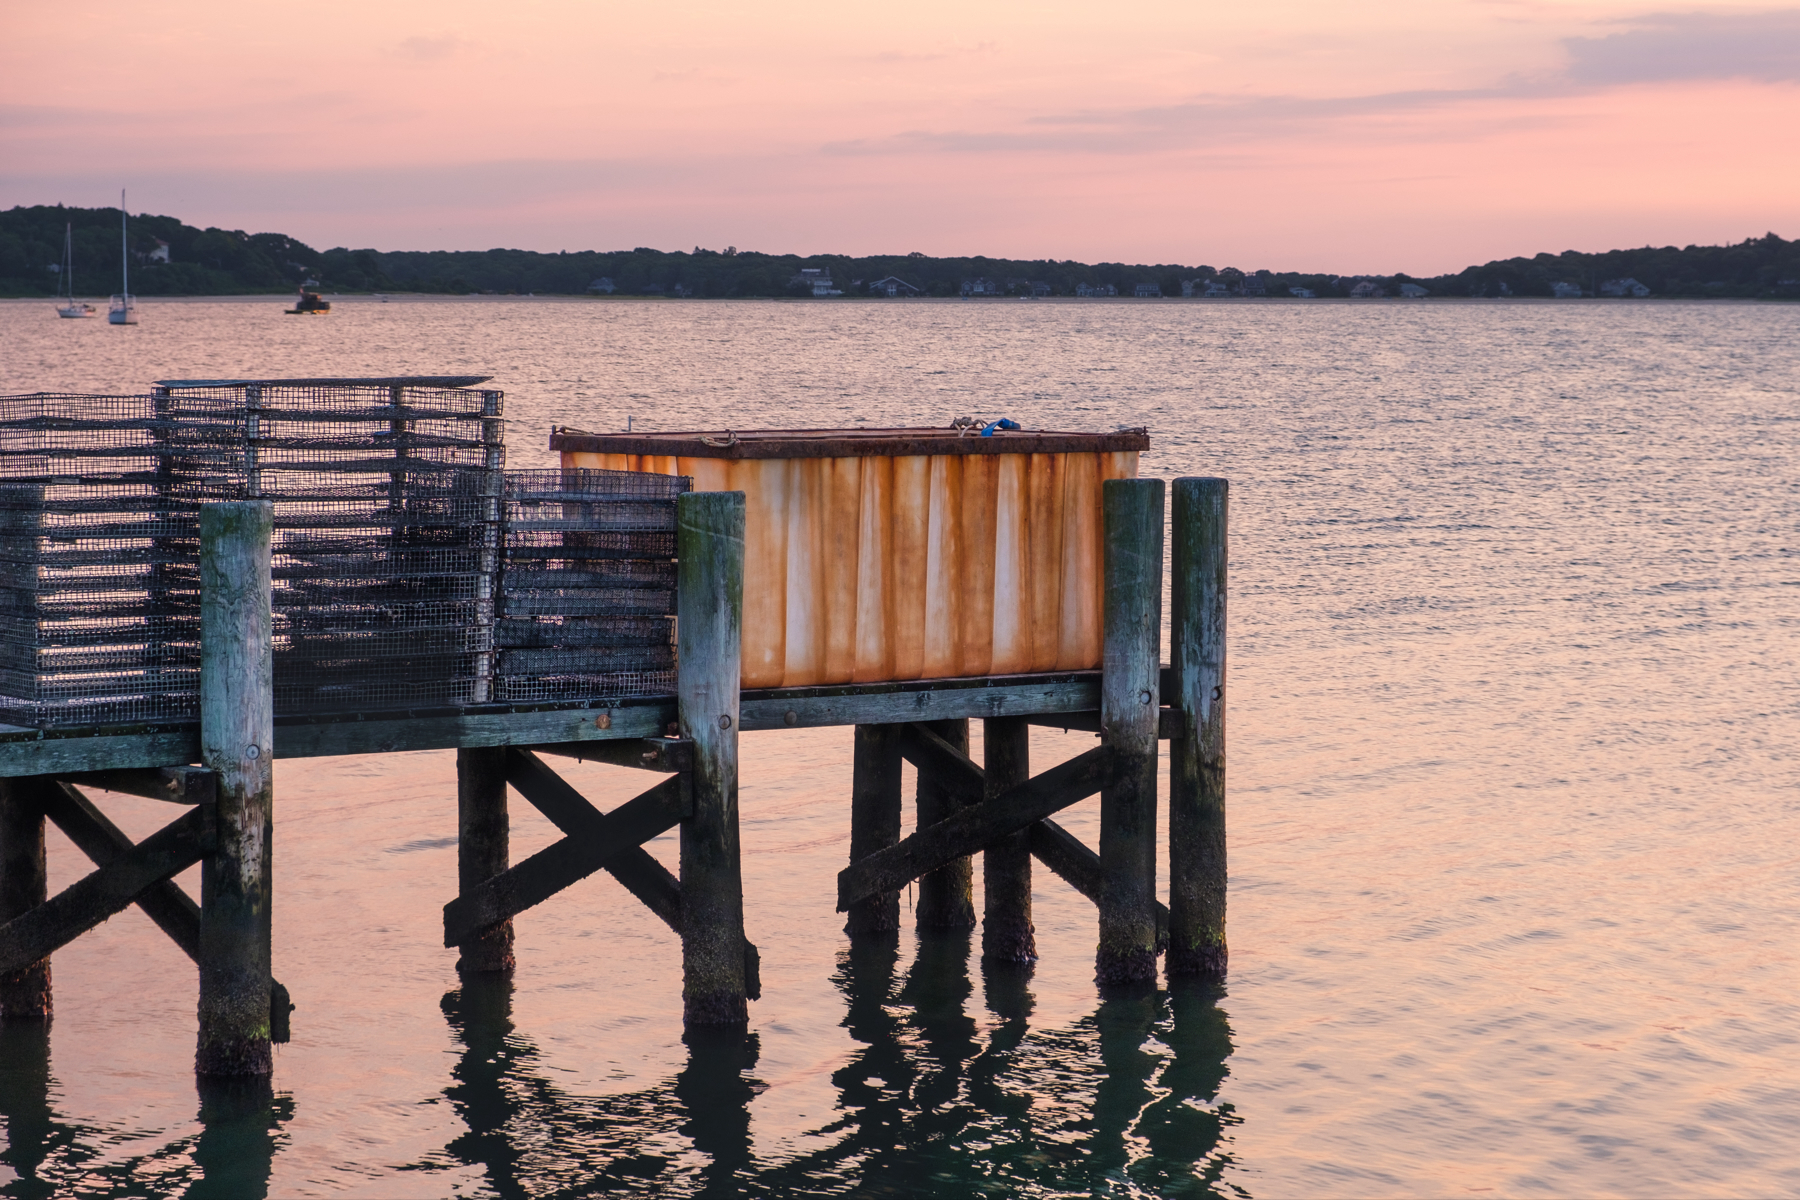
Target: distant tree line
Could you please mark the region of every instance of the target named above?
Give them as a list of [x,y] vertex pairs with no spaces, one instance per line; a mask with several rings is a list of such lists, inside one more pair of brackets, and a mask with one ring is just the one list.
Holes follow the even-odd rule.
[[[1073,295],[1110,288],[1120,297],[1201,295],[1210,282],[1215,294],[1289,296],[1297,289],[1321,297],[1399,293],[1410,283],[1436,297],[1548,296],[1574,288],[1591,295],[1609,280],[1634,279],[1658,296],[1800,298],[1800,241],[1786,241],[1773,233],[1729,246],[1648,247],[1591,254],[1570,251],[1497,261],[1436,277],[1275,272],[1205,265],[1096,263],[975,257],[796,255],[696,248],[687,252],[650,249],[546,253],[518,250],[399,252],[337,248],[321,252],[283,234],[195,228],[167,216],[137,215],[129,219],[133,292],[146,296],[245,294],[290,290],[310,278],[327,291],[516,294],[582,294],[597,290],[613,295],[683,297],[814,297],[815,283],[799,279],[802,269],[823,271],[843,296],[866,296],[876,281],[894,277],[925,296],[959,296],[972,281],[988,281],[992,295]],[[73,224],[76,291],[100,297],[117,289],[119,273],[119,210],[58,206],[16,207],[0,214],[0,296],[48,296],[56,293],[65,224]]]

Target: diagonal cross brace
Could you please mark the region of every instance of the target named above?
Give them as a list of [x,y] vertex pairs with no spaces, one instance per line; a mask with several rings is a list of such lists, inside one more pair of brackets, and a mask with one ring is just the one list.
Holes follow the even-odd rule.
[[[507,755],[507,781],[565,834],[577,837],[599,811],[530,750],[515,747]],[[682,894],[678,879],[640,845],[622,850],[603,864],[603,868],[679,935],[683,930]],[[691,744],[673,739],[645,739],[642,744],[656,751],[657,761],[691,770],[692,759]],[[760,956],[757,946],[745,939],[745,974],[747,999],[760,999]],[[647,766],[650,755],[638,750],[638,761],[614,765]],[[682,802],[684,811],[692,804],[684,792]],[[563,753],[562,747],[544,747],[550,753]]]
[[[1102,869],[1100,856],[1079,839],[1052,820],[1044,819],[1030,826],[1030,848],[1032,855],[1083,896],[1098,904],[1102,885]],[[1167,947],[1169,915],[1167,907],[1159,901],[1153,901],[1156,919],[1158,953]]]
[[846,911],[850,905],[873,894],[894,890],[953,859],[973,854],[997,839],[1020,830],[1101,790],[1111,779],[1115,755],[1104,744],[985,801],[962,808],[949,817],[847,867],[838,874],[838,911]]
[[[592,828],[591,822],[600,815],[597,809],[529,750],[511,748],[506,755],[506,781],[566,835],[582,836]],[[678,879],[640,845],[621,850],[602,866],[678,935],[682,930],[681,894]]]
[[682,775],[668,778],[607,815],[601,813],[569,788],[582,807],[558,806],[559,814],[572,825],[569,835],[444,905],[445,947],[453,947],[473,939],[487,929],[535,905],[602,868],[619,855],[671,829],[687,815],[687,785]]
[[213,810],[203,806],[192,809],[145,840],[57,894],[0,927],[0,974],[23,970],[131,905],[141,892],[200,861],[214,847]]
[[[919,725],[908,725],[901,735],[901,753],[920,770],[931,774],[942,785],[958,793],[965,804],[978,803],[985,790],[985,771],[931,730]],[[1101,885],[1101,867],[1099,855],[1047,817],[1030,825],[1030,846],[1033,856],[1085,897],[1098,904]],[[1166,905],[1155,902],[1159,947],[1166,945],[1169,916]],[[1059,724],[1067,716],[1082,717],[1090,714],[1066,714],[1032,720]]]
[[[134,849],[135,842],[112,823],[77,787],[41,779],[38,799],[50,820],[98,866],[105,867]],[[155,882],[137,894],[133,901],[191,959],[198,962],[200,907],[171,877]],[[287,988],[271,977],[271,1040],[280,1043],[288,1042],[293,1005]],[[194,770],[184,782],[184,793],[192,802],[211,803],[212,773]]]

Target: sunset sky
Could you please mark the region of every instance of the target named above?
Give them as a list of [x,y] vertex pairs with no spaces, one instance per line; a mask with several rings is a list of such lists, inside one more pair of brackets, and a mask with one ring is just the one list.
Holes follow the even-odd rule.
[[313,245],[389,249],[709,247],[791,252],[972,254],[1430,274],[1517,253],[1800,236],[1800,8],[1687,2],[1669,10],[1605,0],[1393,0],[1381,5],[1304,0],[1124,4],[917,0],[903,5],[538,2],[316,5],[90,0],[78,5],[7,3],[0,13],[0,204],[111,205],[126,185],[133,210],[170,214],[197,225],[287,232]]

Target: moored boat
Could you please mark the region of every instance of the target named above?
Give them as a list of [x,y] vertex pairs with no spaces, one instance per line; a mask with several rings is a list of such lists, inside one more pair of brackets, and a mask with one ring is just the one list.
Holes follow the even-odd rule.
[[83,318],[91,316],[97,311],[93,305],[76,299],[73,293],[72,270],[72,223],[65,223],[65,249],[59,272],[57,299],[59,303],[56,310],[60,318]]
[[121,239],[122,261],[122,286],[121,293],[113,295],[109,301],[108,322],[113,325],[136,325],[138,321],[136,298],[129,293],[128,276],[129,255],[127,234],[126,193],[121,189]]
[[309,290],[305,283],[300,286],[295,307],[284,311],[288,315],[320,315],[329,313],[331,305],[316,292]]

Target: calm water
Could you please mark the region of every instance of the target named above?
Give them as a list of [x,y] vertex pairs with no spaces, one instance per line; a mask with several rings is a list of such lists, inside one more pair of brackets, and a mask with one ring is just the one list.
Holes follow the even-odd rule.
[[[0,1029],[4,1194],[470,1196],[697,1194],[1336,1196],[1800,1195],[1800,696],[1795,665],[1800,619],[1800,307],[1699,304],[738,303],[340,300],[330,318],[290,322],[268,301],[146,302],[137,329],[56,320],[47,302],[0,304],[0,390],[137,388],[157,377],[483,371],[508,391],[510,463],[548,466],[547,427],[643,428],[939,424],[964,413],[1057,428],[1151,427],[1144,474],[1220,474],[1233,479],[1230,977],[1227,988],[1102,999],[1091,984],[1094,910],[1040,874],[1037,971],[985,975],[966,938],[903,939],[898,949],[850,950],[832,900],[847,848],[848,730],[753,733],[742,745],[747,911],[766,981],[747,1041],[682,1041],[677,942],[608,878],[591,879],[518,920],[519,972],[510,985],[463,988],[440,941],[440,907],[455,891],[453,758],[443,753],[281,763],[277,769],[276,969],[299,1005],[270,1090],[198,1094],[192,1076],[194,971],[135,909],[55,955],[55,1024]],[[589,765],[569,773],[603,807],[631,796],[644,777]],[[135,834],[168,819],[164,805],[101,796]],[[1039,768],[1091,746],[1087,735],[1037,732]],[[515,856],[549,843],[554,831],[519,802]],[[53,834],[53,887],[85,869]],[[1093,801],[1067,823],[1093,838]]]

